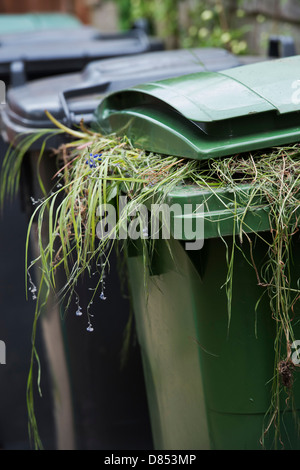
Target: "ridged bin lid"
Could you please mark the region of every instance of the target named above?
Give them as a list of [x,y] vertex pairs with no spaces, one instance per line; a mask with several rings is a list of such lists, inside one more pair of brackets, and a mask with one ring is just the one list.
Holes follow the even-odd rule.
[[64,29],[75,28],[81,26],[81,22],[76,16],[65,13],[26,13],[22,14],[0,14],[0,39],[3,34],[10,34],[10,35],[27,32],[42,31],[52,29],[54,30],[59,28]]
[[300,55],[288,58],[257,63],[219,72],[206,72],[187,75],[176,78],[141,85],[109,95],[100,105],[96,113],[96,118],[101,128],[106,132],[127,135],[135,146],[158,153],[197,159],[205,159],[224,156],[298,141],[300,137]]
[[31,81],[24,85],[9,90],[7,94],[7,104],[1,115],[3,132],[5,140],[15,142],[16,137],[26,132],[38,132],[39,129],[52,127],[52,124],[46,116],[45,110],[49,111],[55,118],[69,126],[79,125],[82,118],[86,125],[90,125],[95,111],[100,101],[109,93],[149,81],[160,80],[181,75],[187,72],[193,73],[206,70],[214,71],[239,66],[239,60],[233,55],[222,49],[208,48],[188,50],[160,51],[92,62],[80,73],[67,74]]

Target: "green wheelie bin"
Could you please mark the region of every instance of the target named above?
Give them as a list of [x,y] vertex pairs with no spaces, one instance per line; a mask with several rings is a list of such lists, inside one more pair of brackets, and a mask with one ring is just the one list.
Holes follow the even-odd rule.
[[76,16],[65,13],[26,13],[22,14],[0,14],[0,27],[1,35],[6,34],[13,35],[17,33],[25,33],[37,31],[55,30],[60,29],[67,30],[82,27],[82,24]]
[[[177,186],[167,195],[165,202],[170,208],[179,207],[182,211],[170,213],[171,239],[156,239],[146,292],[144,284],[144,267],[141,249],[132,242],[128,250],[128,267],[138,335],[141,348],[154,439],[155,449],[198,449],[239,450],[272,448],[274,441],[273,429],[264,436],[265,417],[269,409],[274,371],[274,347],[277,325],[273,318],[268,296],[261,297],[263,288],[258,285],[257,273],[249,261],[253,257],[258,272],[266,257],[271,229],[266,201],[253,198],[248,208],[250,186],[243,184],[211,190],[191,184]],[[108,133],[126,134],[135,146],[154,152],[199,160],[223,157],[300,141],[298,77],[300,69],[300,55],[290,58],[240,67],[216,73],[194,74],[139,86],[111,94],[100,105],[95,116],[98,127]],[[300,441],[294,419],[299,418],[300,402],[299,380],[296,375],[294,386],[294,407],[285,404],[286,395],[281,396],[282,443],[286,449],[300,449]],[[241,249],[236,249],[230,268],[233,274],[230,318],[228,311],[228,297],[225,287],[231,253],[238,242],[241,227],[252,242],[253,253],[246,241]],[[295,233],[292,242],[291,288],[296,289],[300,273],[299,256],[299,236]],[[300,338],[299,311],[296,306],[293,321],[295,339]],[[192,231],[178,233],[176,224],[184,224],[189,218],[194,224]],[[242,222],[238,215],[240,210],[244,215]],[[189,213],[185,212],[185,205],[190,205]]]
[[[102,314],[92,336],[87,337],[84,321],[71,313],[61,323],[65,353],[57,361],[59,332],[54,332],[48,347],[52,354],[51,360],[57,376],[67,357],[70,390],[74,404],[73,411],[76,433],[77,446],[110,447],[120,448],[126,446],[152,446],[152,442],[144,384],[139,348],[133,347],[125,369],[121,371],[119,353],[123,340],[124,329],[128,318],[130,307],[120,292],[120,281],[117,275],[113,275],[117,265],[111,260],[110,282],[108,286],[107,300],[95,299],[93,310]],[[239,66],[239,60],[225,50],[209,48],[192,50],[160,51],[92,62],[80,73],[44,78],[10,90],[7,99],[7,105],[1,116],[4,138],[7,143],[14,143],[18,137],[28,133],[32,135],[45,127],[50,127],[44,112],[45,108],[65,125],[76,128],[83,118],[86,125],[90,125],[100,99],[110,92],[152,80],[174,77],[184,73],[208,70],[214,71]],[[38,162],[43,139],[32,144],[24,160],[24,174],[22,200],[26,213],[30,219],[34,208],[31,197],[37,200],[43,196],[38,181],[38,170],[43,177],[44,186],[51,190],[53,176],[57,170],[51,149],[58,147],[68,139],[66,135],[52,137],[47,143],[42,160]],[[88,278],[77,288],[83,306],[89,299]],[[51,318],[61,318],[64,305],[59,305],[59,312]],[[49,313],[54,307],[49,302]],[[59,420],[59,429],[64,425]],[[71,306],[77,311],[76,304]],[[77,346],[84,344],[84,349]]]

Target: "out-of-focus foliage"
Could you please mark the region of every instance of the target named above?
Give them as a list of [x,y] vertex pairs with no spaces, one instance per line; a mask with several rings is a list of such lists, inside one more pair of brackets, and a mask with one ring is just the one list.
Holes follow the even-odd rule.
[[[263,40],[263,34],[260,27],[262,23],[266,22],[266,18],[262,13],[252,14],[249,22],[249,1],[245,0],[113,0],[118,4],[121,28],[125,30],[130,28],[137,19],[143,18],[149,21],[150,32],[166,40],[166,44],[168,48],[187,47],[223,47],[236,54],[242,54],[249,53],[247,42],[247,33],[254,34],[257,26]],[[286,4],[287,0],[278,0],[278,6]]]
[[245,11],[239,6],[239,2],[235,2],[237,6],[230,9],[226,9],[223,0],[209,0],[203,1],[195,2],[195,7],[189,11],[190,25],[186,34],[182,34],[182,47],[194,47],[198,46],[207,47],[222,47],[227,49],[236,54],[242,54],[247,52],[247,43],[244,38],[250,27],[244,26],[236,27],[238,20],[244,17]]
[[[225,5],[223,0],[206,0],[200,1],[178,0],[115,0],[118,4],[120,16],[121,29],[129,29],[134,22],[140,18],[144,18],[148,20],[151,32],[165,39],[171,39],[171,45],[177,47],[221,47],[226,48],[236,54],[247,53],[247,44],[244,37],[248,29],[245,27],[237,27],[233,26],[234,20],[244,17],[244,10],[240,7],[241,1],[232,2],[236,5],[228,9]],[[180,13],[184,5],[188,23],[183,25]]]

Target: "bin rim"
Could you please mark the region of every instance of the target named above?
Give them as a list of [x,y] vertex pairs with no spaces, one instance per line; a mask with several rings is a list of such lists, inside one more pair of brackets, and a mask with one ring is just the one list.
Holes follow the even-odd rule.
[[[162,202],[158,193],[156,197],[162,205],[167,205],[170,209],[168,216],[170,215],[170,234],[172,235],[180,233],[182,236],[176,238],[182,241],[188,241],[202,239],[206,240],[216,238],[237,235],[243,232],[250,234],[261,233],[271,230],[270,215],[270,207],[263,194],[258,187],[248,183],[242,183],[238,184],[233,188],[229,186],[212,187],[196,185],[195,183],[184,183],[176,186],[170,190]],[[156,200],[151,200],[146,203],[149,212],[153,209],[157,211]],[[203,225],[200,234],[195,234],[196,221],[198,222],[202,220]],[[252,198],[252,202],[249,206],[249,196],[251,193],[255,194]],[[185,231],[186,226],[192,227],[194,223],[194,229]]]

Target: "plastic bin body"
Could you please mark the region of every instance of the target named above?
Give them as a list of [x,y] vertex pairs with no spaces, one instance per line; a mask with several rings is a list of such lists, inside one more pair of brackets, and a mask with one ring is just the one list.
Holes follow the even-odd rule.
[[[249,263],[250,253],[246,238],[241,248],[248,259],[237,249],[234,258],[231,321],[228,315],[228,302],[224,285],[227,278],[227,250],[232,251],[234,219],[215,200],[210,202],[207,222],[204,230],[205,238],[202,250],[189,251],[185,250],[185,241],[175,240],[156,240],[155,253],[148,273],[149,279],[146,290],[143,282],[144,267],[142,254],[133,245],[129,251],[128,266],[139,342],[141,347],[155,447],[161,449],[259,450],[263,448],[260,441],[264,427],[269,423],[264,418],[270,406],[272,381],[275,366],[274,345],[276,334],[276,323],[272,318],[268,296],[264,296],[256,311],[256,305],[261,296],[263,288],[258,286],[255,270]],[[285,406],[286,393],[281,397],[282,423],[282,442],[286,449],[299,449],[300,442],[291,408],[291,401]],[[189,203],[201,204],[212,195],[207,191],[178,188],[169,197],[169,205]],[[258,271],[266,257],[267,245],[254,235],[250,235],[255,242],[254,257]],[[292,278],[296,287],[300,269],[299,258],[300,239],[294,236]],[[268,225],[267,213],[246,218],[246,224],[255,222],[256,228],[260,225],[264,230]],[[300,384],[297,375],[294,385],[295,408],[298,419],[300,407]],[[273,427],[265,437],[265,448],[272,448],[274,432]],[[298,322],[299,308],[295,310],[294,328],[295,338],[300,337],[300,330]],[[268,231],[257,232],[267,240],[271,237]],[[219,220],[227,220],[217,228],[215,214]],[[224,193],[224,200],[228,203],[228,194]],[[223,239],[215,234],[219,229]]]
[[197,340],[198,336],[194,300],[191,294],[189,280],[186,276],[189,271],[188,259],[184,255],[183,251],[171,249],[182,269],[176,269],[169,257],[168,249],[157,240],[155,261],[151,267],[152,271],[151,275],[147,282],[147,292],[145,291],[143,257],[133,246],[129,251],[128,270],[138,338],[141,350],[154,445],[156,450],[209,450],[210,446],[203,387],[203,379],[201,375]]
[[[30,449],[30,443],[28,437],[26,402],[25,394],[30,360],[31,348],[25,337],[30,338],[32,331],[32,314],[34,307],[34,301],[26,301],[24,289],[24,262],[27,219],[25,213],[21,211],[20,202],[16,201],[12,203],[6,201],[1,220],[0,247],[1,266],[0,273],[1,286],[0,291],[1,319],[0,323],[1,339],[6,345],[6,364],[1,366],[0,375],[1,386],[0,407],[0,448],[5,449]],[[29,15],[0,15],[0,45],[2,54],[6,44],[19,44],[29,39],[30,33],[36,38],[38,43],[42,36],[41,29],[48,38],[57,34],[61,36],[68,31],[78,29],[82,26],[78,19],[70,15],[56,14],[43,15],[35,14]],[[55,448],[55,429],[53,417],[52,399],[49,385],[51,381],[49,377],[48,362],[43,350],[44,346],[39,334],[37,345],[40,352],[40,359],[44,373],[42,380],[42,387],[44,391],[44,399],[37,414],[40,432],[46,449]],[[0,79],[4,81],[7,88],[11,83],[12,63],[0,71]],[[0,166],[7,149],[7,144],[0,138]],[[36,47],[34,39],[29,47]],[[6,107],[2,106],[1,112]]]
[[[0,60],[0,75],[7,85],[18,86],[24,84],[29,80],[70,72],[79,72],[90,62],[107,58],[126,56],[152,51],[152,40],[142,31],[137,29],[122,33],[102,34],[95,29],[88,27],[82,27],[75,29],[70,29],[67,35],[63,35],[61,30],[48,31],[39,31],[26,34],[26,38],[21,34],[11,37],[3,36]],[[163,44],[155,44],[155,48],[164,49]]]

